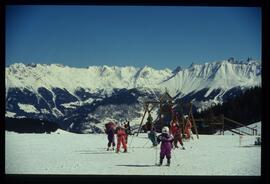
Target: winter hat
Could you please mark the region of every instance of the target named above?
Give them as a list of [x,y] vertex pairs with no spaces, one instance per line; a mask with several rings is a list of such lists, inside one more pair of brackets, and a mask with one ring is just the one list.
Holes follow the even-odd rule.
[[169,128],[167,127],[163,127],[162,129],[162,133],[167,133],[168,135],[169,131]]

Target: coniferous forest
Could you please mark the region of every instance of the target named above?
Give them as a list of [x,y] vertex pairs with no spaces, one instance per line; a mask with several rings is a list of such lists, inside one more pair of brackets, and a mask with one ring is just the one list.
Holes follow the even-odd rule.
[[225,118],[226,117],[246,125],[260,121],[261,121],[261,113],[262,109],[261,96],[262,94],[261,87],[253,87],[243,92],[242,95],[232,98],[224,102],[213,107],[207,109],[199,113],[198,112],[194,114],[195,119],[196,118],[205,118],[211,116],[217,116],[223,114]]
[[45,120],[32,119],[28,118],[24,118],[18,119],[20,118],[14,118],[6,117],[5,120],[5,129],[9,131],[12,131],[20,133],[50,133],[55,131],[59,128],[60,128],[58,124],[54,122],[50,122]]

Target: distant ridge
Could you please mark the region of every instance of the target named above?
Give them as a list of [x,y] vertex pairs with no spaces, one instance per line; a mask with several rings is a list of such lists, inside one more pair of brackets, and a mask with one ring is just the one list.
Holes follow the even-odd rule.
[[[202,64],[193,64],[187,68],[178,67],[173,70],[169,69],[157,70],[148,66],[138,68],[130,66],[124,67],[94,66],[90,66],[86,68],[78,68],[55,64],[28,64],[16,63],[6,68],[5,85],[6,83],[6,117],[43,119],[56,122],[62,127],[67,130],[81,133],[102,132],[104,123],[109,120],[122,121],[127,119],[135,123],[138,122],[143,112],[143,102],[147,99],[157,99],[166,89],[175,100],[193,103],[197,111],[201,111],[214,104],[218,104],[240,94],[251,87],[257,86],[261,86],[261,61],[249,60],[245,62],[240,62],[232,60],[223,60]],[[157,116],[157,110],[155,110],[152,116]]]

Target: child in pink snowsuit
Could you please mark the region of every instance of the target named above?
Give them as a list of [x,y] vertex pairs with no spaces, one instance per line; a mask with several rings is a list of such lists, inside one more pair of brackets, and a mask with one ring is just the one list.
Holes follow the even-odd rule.
[[158,136],[158,142],[161,142],[160,160],[159,166],[161,166],[164,158],[166,155],[167,162],[167,166],[170,166],[171,153],[173,138],[174,137],[169,134],[169,129],[168,127],[164,127],[162,130],[162,134]]

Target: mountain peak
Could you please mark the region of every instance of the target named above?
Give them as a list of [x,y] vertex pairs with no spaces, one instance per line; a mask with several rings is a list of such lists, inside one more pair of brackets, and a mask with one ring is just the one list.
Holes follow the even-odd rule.
[[74,91],[79,87],[94,90],[103,89],[106,91],[110,91],[114,88],[124,88],[129,89],[142,87],[157,88],[161,89],[166,87],[174,92],[181,91],[187,93],[193,90],[198,90],[207,87],[216,88],[229,87],[233,87],[237,85],[248,86],[255,84],[261,83],[260,73],[261,65],[253,60],[249,60],[250,65],[244,64],[234,64],[235,60],[231,61],[225,60],[202,64],[196,64],[192,63],[189,68],[185,69],[179,66],[172,71],[168,69],[158,70],[152,68],[146,65],[141,68],[136,68],[131,66],[127,67],[111,67],[106,65],[100,66],[94,66],[78,70],[78,68],[72,68],[57,64],[44,65],[38,64],[31,64],[27,67],[22,63],[16,63],[6,68],[6,78],[10,87],[25,86],[35,89],[42,87],[49,89],[53,87],[65,88],[70,91]]
[[147,65],[146,65],[142,67],[142,70],[146,70],[153,69]]
[[175,74],[182,70],[182,67],[181,66],[177,66],[177,68],[173,70],[173,72],[171,73]]

